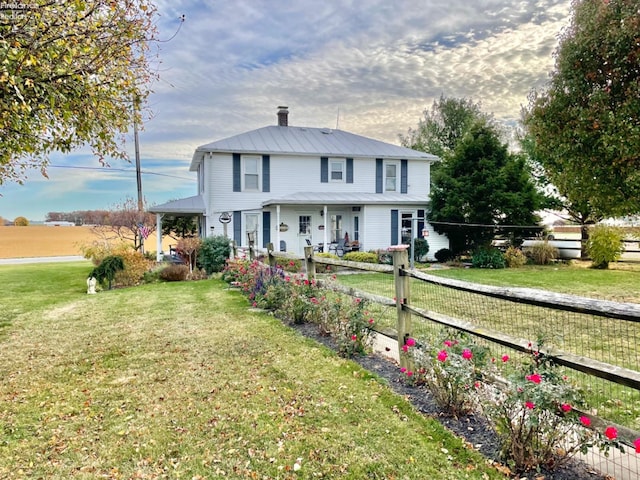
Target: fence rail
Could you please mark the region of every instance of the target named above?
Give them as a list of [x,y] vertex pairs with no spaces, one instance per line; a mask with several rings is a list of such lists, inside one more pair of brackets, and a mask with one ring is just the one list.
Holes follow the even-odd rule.
[[[496,357],[503,353],[514,355],[530,353],[534,348],[550,358],[562,368],[573,372],[571,376],[576,384],[583,387],[587,402],[584,412],[592,419],[592,427],[603,429],[609,425],[616,425],[621,443],[631,446],[640,433],[640,305],[602,300],[535,289],[487,286],[428,274],[409,268],[407,251],[393,251],[394,266],[371,264],[317,256],[309,246],[303,259],[309,279],[314,278],[323,286],[345,295],[367,299],[374,308],[379,307],[378,314],[393,317],[377,331],[397,341],[401,364],[410,361],[400,353],[407,337],[434,338],[443,326],[475,336],[479,342],[488,346]],[[588,460],[604,472],[625,478],[637,478],[640,467],[638,456],[633,454],[605,456],[593,450]],[[268,251],[269,263],[273,265],[292,256]],[[331,276],[316,276],[317,266],[332,267]],[[336,275],[337,281],[322,281],[333,276],[336,268],[349,275]],[[537,343],[541,336],[545,340],[541,347]]]

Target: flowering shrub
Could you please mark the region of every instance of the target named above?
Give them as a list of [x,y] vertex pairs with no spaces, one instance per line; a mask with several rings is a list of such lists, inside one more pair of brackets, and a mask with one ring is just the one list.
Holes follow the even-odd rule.
[[374,320],[365,309],[366,302],[356,297],[351,303],[345,302],[335,302],[340,306],[336,308],[338,315],[332,333],[336,338],[339,353],[344,356],[349,357],[360,355],[365,355],[370,351],[375,333],[374,330],[375,324]]
[[[591,424],[590,418],[579,414],[577,410],[585,404],[578,391],[550,360],[540,352],[539,348],[533,349],[527,362],[521,368],[517,368],[507,377],[508,381],[505,388],[482,384],[478,390],[483,411],[500,439],[502,459],[516,472],[524,472],[541,468],[552,470],[564,464],[578,452],[586,453],[588,448],[595,445],[606,451],[612,446],[620,448],[615,427],[605,429],[604,435],[588,428]],[[503,357],[503,363],[510,361]]]
[[367,353],[371,347],[374,331],[375,321],[364,308],[365,302],[358,298],[351,302],[344,301],[337,295],[327,296],[314,280],[308,280],[302,275],[290,275],[281,268],[271,268],[257,261],[235,260],[228,261],[222,275],[223,280],[241,288],[248,297],[254,307],[270,309],[281,318],[294,323],[313,323],[317,325],[321,333],[335,335],[339,353],[347,357]]
[[475,404],[474,397],[474,387],[482,376],[482,367],[486,363],[487,349],[472,342],[468,335],[444,330],[432,344],[420,341],[420,348],[414,339],[408,338],[402,350],[412,357],[415,364],[415,372],[409,371],[404,372],[413,384],[424,384],[428,389],[440,407],[451,415],[456,416],[467,414],[473,410]]

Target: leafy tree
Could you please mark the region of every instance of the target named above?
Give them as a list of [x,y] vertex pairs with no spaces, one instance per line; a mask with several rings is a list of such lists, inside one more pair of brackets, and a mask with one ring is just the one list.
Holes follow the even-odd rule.
[[142,104],[148,95],[148,83],[155,75],[147,58],[148,47],[156,38],[156,10],[150,0],[106,1],[102,0],[60,1],[43,0],[37,3],[24,3],[31,8],[0,16],[0,148],[0,185],[8,180],[23,181],[25,169],[35,167],[46,175],[49,154],[53,151],[67,152],[84,144],[89,144],[102,163],[106,157],[125,158],[124,136],[135,120],[141,121],[140,108],[133,108],[132,103]]
[[573,4],[573,14],[570,26],[562,35],[551,80],[546,90],[539,94],[533,94],[524,115],[524,126],[535,141],[537,155],[546,174],[561,196],[565,198],[584,216],[593,220],[603,216],[633,214],[640,212],[640,116],[640,50],[639,45],[640,17],[637,0],[575,0]]
[[445,160],[452,154],[457,144],[474,123],[480,120],[491,122],[491,116],[482,112],[479,104],[465,98],[447,98],[443,96],[434,102],[430,110],[424,110],[424,118],[420,120],[417,128],[409,130],[407,136],[400,136],[401,144],[406,147],[433,154]]
[[17,226],[28,226],[29,224],[29,222],[27,218],[23,216],[19,216],[14,219],[14,225]]
[[175,216],[165,215],[162,219],[162,236],[168,236],[177,240],[181,238],[188,238],[197,236],[198,230],[197,215],[189,216]]
[[[536,189],[523,156],[510,154],[506,145],[500,142],[498,133],[494,127],[480,120],[471,127],[465,136],[460,140],[451,156],[434,175],[430,206],[429,220],[437,232],[448,235],[451,250],[456,254],[488,245],[497,233],[507,233],[515,238],[529,235],[538,230],[535,226],[540,220],[534,213],[540,206],[541,196]],[[514,228],[510,226],[528,226],[533,228]]]
[[135,250],[142,250],[146,236],[154,232],[156,226],[155,219],[155,215],[144,211],[139,211],[137,201],[128,196],[121,204],[115,206],[113,210],[109,211],[102,224],[94,226],[94,231],[106,241],[117,239],[132,242]]
[[188,238],[183,238],[179,240],[176,248],[178,255],[183,258],[189,267],[189,273],[193,272],[196,262],[199,250],[202,242],[201,242],[200,238],[194,237],[190,237]]
[[[569,221],[578,224],[581,228],[581,259],[587,259],[586,247],[589,236],[589,226],[598,222],[605,217],[593,207],[585,190],[577,189],[572,193],[570,198],[561,194],[556,186],[552,184],[544,168],[544,162],[540,157],[540,152],[531,134],[526,134],[519,139],[523,155],[527,156],[528,163],[534,179],[539,190],[545,192],[541,208],[563,212],[563,216]],[[554,178],[563,177],[569,173],[560,171],[554,173]]]

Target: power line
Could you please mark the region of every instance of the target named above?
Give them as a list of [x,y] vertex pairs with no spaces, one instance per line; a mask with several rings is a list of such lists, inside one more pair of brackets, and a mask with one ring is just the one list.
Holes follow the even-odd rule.
[[430,224],[446,225],[453,226],[473,227],[492,228],[516,228],[539,229],[544,229],[544,226],[536,225],[516,225],[494,224],[480,224],[466,223],[446,222],[442,222],[427,220]]
[[[73,166],[57,165],[51,164],[46,167],[49,168],[75,169],[84,170],[114,171],[122,172],[126,172],[128,173],[133,172],[133,169],[129,169],[109,167],[99,167],[77,166]],[[142,170],[140,172],[148,175],[152,175],[161,176],[180,179],[193,181],[193,178],[181,177],[181,176],[166,174]]]

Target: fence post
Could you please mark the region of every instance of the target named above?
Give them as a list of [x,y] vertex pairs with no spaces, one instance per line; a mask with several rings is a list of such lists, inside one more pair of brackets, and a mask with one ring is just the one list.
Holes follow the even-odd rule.
[[400,365],[408,370],[413,371],[413,361],[403,354],[402,347],[405,345],[407,338],[411,337],[412,325],[411,313],[402,308],[410,303],[410,288],[409,277],[402,274],[402,269],[408,268],[409,257],[408,256],[407,245],[399,245],[389,248],[393,253],[394,276],[396,297],[397,317],[398,347],[400,361]]
[[315,262],[313,258],[313,246],[304,246],[304,252],[306,267],[307,277],[308,281],[315,280],[316,275]]
[[237,258],[237,247],[236,242],[232,240],[230,243],[230,259],[232,260],[236,258]]
[[274,247],[273,243],[269,242],[266,246],[267,252],[267,261],[271,268],[275,268],[276,264],[276,260],[272,253],[273,253]]

